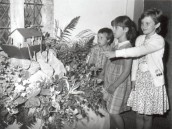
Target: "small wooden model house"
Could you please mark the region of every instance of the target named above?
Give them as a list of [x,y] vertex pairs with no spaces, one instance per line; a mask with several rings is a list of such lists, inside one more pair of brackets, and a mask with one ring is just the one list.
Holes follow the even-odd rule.
[[16,46],[20,48],[23,47],[27,47],[27,43],[30,46],[39,45],[40,45],[40,44],[42,41],[42,32],[38,31],[37,29],[31,28],[18,28],[14,30],[10,35],[10,36],[12,39],[12,43],[15,47]]

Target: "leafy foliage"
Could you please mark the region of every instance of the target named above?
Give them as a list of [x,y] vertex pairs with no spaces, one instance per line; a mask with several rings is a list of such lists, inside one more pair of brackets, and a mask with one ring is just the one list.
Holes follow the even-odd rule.
[[[59,43],[60,42],[68,42],[69,38],[70,40],[69,36],[71,36],[71,31],[74,30],[76,25],[77,25],[78,21],[80,18],[80,16],[73,18],[67,26],[62,30],[59,26],[59,25],[57,21],[55,21],[55,26],[56,28],[55,29],[56,37]],[[59,33],[59,37],[58,35]]]
[[[102,95],[101,90],[101,86],[97,84],[97,75],[94,70],[94,66],[88,66],[86,62],[86,57],[89,52],[93,42],[93,37],[90,41],[85,44],[80,44],[76,43],[71,47],[57,47],[57,56],[63,63],[66,67],[67,71],[66,77],[60,78],[57,76],[52,82],[42,83],[40,84],[41,92],[26,99],[19,94],[14,94],[16,78],[21,78],[20,85],[28,78],[27,72],[25,72],[19,67],[15,68],[11,68],[8,64],[8,59],[2,59],[1,68],[1,82],[3,82],[1,85],[1,102],[2,110],[0,114],[4,114],[1,118],[9,124],[13,123],[16,118],[17,122],[21,124],[21,129],[31,127],[36,123],[36,118],[42,119],[42,128],[61,128],[65,125],[62,123],[72,124],[81,119],[87,117],[87,113],[84,108],[84,106],[87,106],[93,110],[98,115],[102,116],[98,109],[103,106]],[[29,113],[30,109],[35,109],[33,113]],[[27,84],[22,86],[27,87]],[[3,77],[5,74],[5,78]]]
[[[16,118],[17,123],[21,124],[21,129],[24,128],[26,129],[33,126],[37,121],[37,119],[41,120],[40,128],[45,129],[60,129],[64,127],[64,123],[74,125],[75,123],[83,118],[90,119],[85,109],[85,106],[90,108],[98,115],[103,116],[99,111],[99,107],[104,107],[103,96],[101,92],[101,85],[97,81],[98,71],[95,71],[94,66],[89,66],[86,62],[86,58],[93,44],[94,37],[94,33],[89,30],[85,30],[78,34],[77,36],[79,40],[76,40],[69,45],[71,43],[65,40],[70,34],[70,30],[74,29],[80,17],[75,17],[70,23],[62,32],[61,30],[61,36],[55,39],[51,39],[50,37],[45,39],[45,44],[49,44],[48,45],[47,49],[55,49],[57,56],[57,58],[61,60],[66,68],[67,72],[65,76],[61,78],[57,76],[49,82],[38,82],[39,84],[38,89],[40,89],[38,93],[32,90],[34,92],[30,96],[26,98],[23,94],[27,94],[27,90],[28,85],[25,81],[29,78],[28,72],[19,67],[10,67],[8,62],[8,58],[2,57],[0,67],[1,74],[0,79],[0,97],[1,99],[0,104],[1,108],[0,113],[0,119],[3,119],[0,123],[0,127],[5,127],[13,123]],[[22,94],[15,94],[15,88],[16,84],[22,86],[23,90]]]

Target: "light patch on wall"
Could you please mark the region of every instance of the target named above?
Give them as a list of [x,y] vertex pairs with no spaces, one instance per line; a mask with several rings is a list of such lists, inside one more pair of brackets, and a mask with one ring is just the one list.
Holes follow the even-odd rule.
[[79,21],[76,27],[75,31],[73,31],[73,35],[74,35],[81,31],[85,29],[90,29],[94,32],[97,33],[98,30],[103,27],[111,27],[110,22],[111,24],[111,20],[120,15],[125,15],[126,13],[126,4],[127,0],[62,0],[55,0],[54,3],[54,10],[55,16],[54,18],[59,21],[59,25],[63,28],[75,17],[77,16],[81,16]]

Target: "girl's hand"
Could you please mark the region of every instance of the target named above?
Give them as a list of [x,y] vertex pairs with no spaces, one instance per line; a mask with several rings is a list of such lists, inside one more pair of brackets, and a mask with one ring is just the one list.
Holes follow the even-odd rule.
[[109,58],[109,59],[112,58],[116,57],[115,51],[106,51],[102,52],[105,56]]
[[104,81],[102,79],[98,78],[97,81],[98,84],[102,83]]
[[110,85],[107,89],[107,91],[109,94],[113,94],[115,92],[116,88],[114,85]]
[[130,86],[132,86],[132,90],[135,91],[135,81],[132,81],[132,85]]
[[103,87],[101,92],[103,93],[103,100],[107,101],[109,99],[110,95],[105,88],[104,89]]
[[98,79],[99,79],[103,80],[104,78],[104,72],[102,72],[98,75]]

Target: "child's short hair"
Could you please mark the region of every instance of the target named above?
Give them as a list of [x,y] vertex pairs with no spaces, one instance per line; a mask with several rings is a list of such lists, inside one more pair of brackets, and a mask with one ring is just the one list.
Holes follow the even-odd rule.
[[107,35],[107,39],[109,40],[108,44],[111,45],[109,44],[113,43],[114,39],[114,35],[112,29],[108,28],[102,28],[98,31],[98,35],[100,33],[106,33]]
[[[161,10],[154,8],[150,9],[149,9],[142,14],[140,18],[140,20],[144,19],[145,17],[149,17],[150,16],[153,20],[155,23],[156,24],[161,23],[163,17],[162,12]],[[160,32],[161,28],[159,28],[161,27],[157,28],[156,32],[158,32],[156,33]]]

